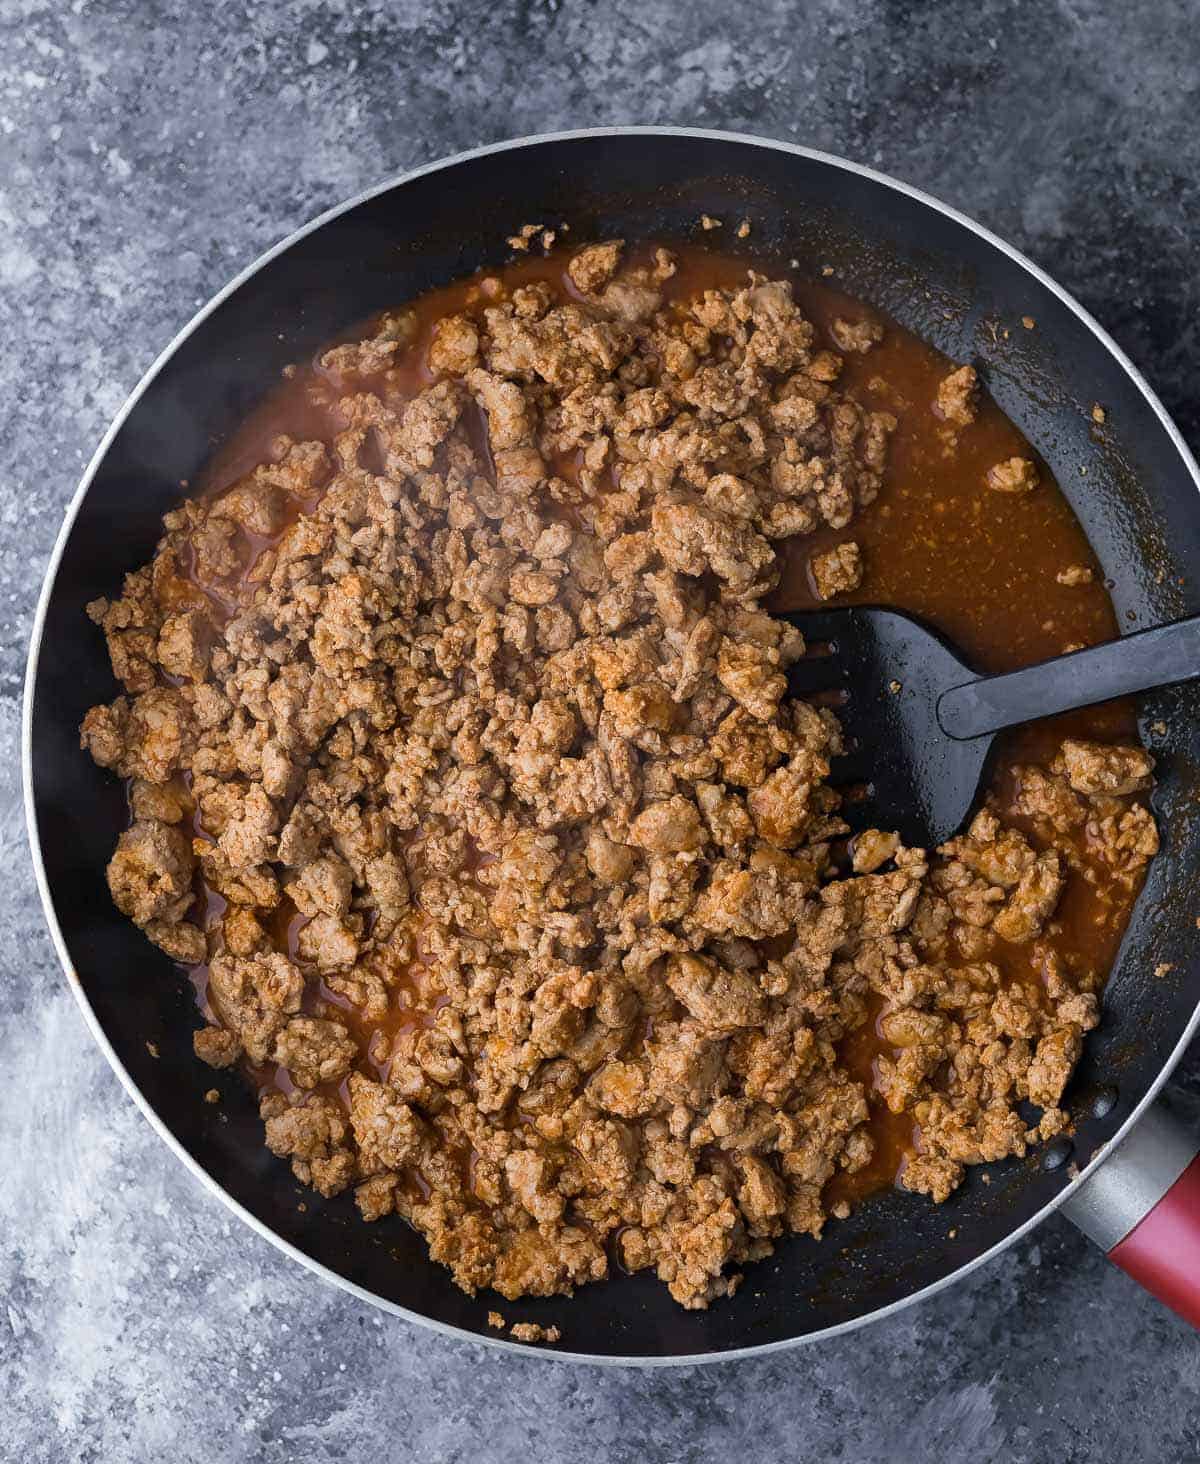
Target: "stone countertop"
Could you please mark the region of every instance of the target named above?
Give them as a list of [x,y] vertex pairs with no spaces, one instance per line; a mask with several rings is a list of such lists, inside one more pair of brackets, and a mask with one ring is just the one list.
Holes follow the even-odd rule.
[[[8,857],[1,897],[0,1065],[7,1093],[0,1133],[0,1456],[27,1461],[359,1459],[629,1461],[783,1460],[1159,1461],[1200,1459],[1200,1351],[1194,1336],[1056,1218],[961,1285],[866,1332],[765,1360],[669,1371],[580,1368],[449,1341],[379,1313],[313,1278],[242,1227],[172,1159],[112,1076],[68,994],[44,928],[24,842],[17,757],[20,688],[33,604],[63,508],[106,425],[149,362],[199,304],[264,248],[329,205],[390,174],[478,143],[555,128],[627,122],[694,124],[760,132],[845,154],[927,188],[1010,238],[1084,300],[1142,367],[1193,444],[1200,440],[1200,277],[1195,268],[1200,50],[1189,0],[1138,7],[1114,1],[821,0],[744,6],[663,0],[442,0],[304,0],[198,7],[175,0],[9,0],[0,9],[0,369],[5,428],[0,441],[0,833]],[[1200,1053],[1193,1052],[1175,1087],[1200,1092]]]

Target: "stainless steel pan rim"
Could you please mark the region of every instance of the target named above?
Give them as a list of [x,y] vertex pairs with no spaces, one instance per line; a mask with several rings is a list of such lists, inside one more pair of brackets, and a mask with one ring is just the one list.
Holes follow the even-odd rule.
[[164,1143],[201,1183],[251,1229],[308,1270],[359,1299],[442,1335],[501,1351],[601,1366],[668,1367],[720,1362],[763,1356],[841,1335],[891,1315],[946,1288],[1006,1250],[1070,1198],[1131,1131],[1162,1088],[1200,1025],[1200,1004],[1196,1008],[1157,1077],[1109,1143],[1096,1152],[1080,1173],[1039,1211],[990,1248],[939,1280],[866,1315],[794,1338],[710,1354],[663,1356],[600,1356],[557,1349],[551,1351],[497,1337],[482,1336],[411,1311],[360,1286],[306,1255],[235,1201],[184,1148],[142,1094],[111,1045],[72,966],[48,884],[35,817],[32,774],[32,724],[33,694],[47,609],[67,539],[93,477],[134,406],[176,350],[227,297],[280,254],[334,218],[406,182],[477,158],[541,144],[610,136],[685,137],[775,150],[855,174],[905,195],[967,229],[1021,267],[1074,314],[1119,365],[1153,411],[1200,492],[1200,467],[1166,410],[1133,362],[1084,307],[1027,257],[986,228],[926,192],[889,175],[826,152],[754,135],[701,128],[633,126],[581,129],[534,135],[468,150],[397,175],[367,189],[301,226],[246,267],[196,313],[163,349],[126,400],[95,451],[68,506],[47,567],[32,627],[25,682],[22,724],[22,776],[26,825],[42,907],[58,956],[89,1029],[119,1079]]

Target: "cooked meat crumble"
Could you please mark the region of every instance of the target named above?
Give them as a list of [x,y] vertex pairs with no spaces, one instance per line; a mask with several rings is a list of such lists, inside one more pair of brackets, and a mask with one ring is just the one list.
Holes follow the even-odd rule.
[[862,583],[863,575],[861,552],[857,543],[850,541],[838,545],[827,551],[813,555],[810,561],[810,571],[817,596],[823,600],[827,600],[843,592],[855,589]]
[[1072,564],[1057,573],[1056,578],[1058,583],[1066,586],[1075,587],[1092,583],[1094,579],[1093,571],[1086,565]]
[[[884,828],[847,843],[828,769],[841,744],[835,716],[784,694],[802,636],[766,611],[784,539],[845,529],[879,493],[894,416],[864,407],[784,282],[750,272],[740,286],[672,296],[673,255],[605,241],[578,250],[565,267],[572,288],[488,277],[425,338],[403,313],[320,362],[338,400],[332,441],[277,439],[269,459],[221,493],[170,512],[153,562],[128,576],[120,599],[91,606],[126,694],[87,713],[81,738],[97,762],[129,780],[133,821],[108,866],[114,903],[176,961],[206,967],[210,1023],[195,1035],[196,1054],[217,1068],[243,1063],[260,1084],[267,1145],[324,1196],[352,1188],[364,1219],[403,1215],[467,1291],[490,1286],[507,1298],[562,1293],[622,1266],[654,1269],[683,1306],[700,1307],[735,1290],[739,1266],[849,1210],[829,1182],[867,1170],[876,1151],[871,1102],[920,1125],[898,1182],[941,1201],[973,1164],[1018,1154],[1068,1121],[1059,1105],[1105,974],[1055,956],[1054,913],[1073,879],[1133,891],[1157,845],[1153,821],[1137,797],[1152,768],[1142,749],[1068,739],[1053,765],[1019,767],[1009,820],[995,798],[942,850],[907,849]],[[846,541],[811,560],[820,595],[855,589],[863,576],[858,544]],[[874,1088],[845,1059],[845,1041],[873,1023],[882,1037]],[[962,367],[938,405],[952,421],[974,420],[974,372]],[[830,331],[843,351],[868,351],[884,328],[837,318]],[[995,468],[992,487],[1022,493],[1037,481],[1033,463],[1015,457]],[[1011,979],[1014,947],[1029,976]]]
[[1030,492],[1038,486],[1039,478],[1036,466],[1030,460],[1017,457],[1013,457],[992,467],[988,472],[986,478],[987,485],[995,491],[1010,494],[1024,494]]
[[939,383],[935,403],[937,411],[945,420],[960,426],[970,426],[976,419],[976,400],[978,393],[977,372],[969,365],[964,365],[949,374]]

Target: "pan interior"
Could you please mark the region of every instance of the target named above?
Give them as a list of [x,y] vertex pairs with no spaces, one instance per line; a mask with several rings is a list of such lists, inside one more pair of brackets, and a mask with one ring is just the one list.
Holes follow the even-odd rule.
[[[504,236],[528,221],[570,226],[570,238],[696,238],[700,213],[752,221],[749,249],[816,274],[831,263],[844,289],[880,307],[954,359],[975,362],[995,398],[1052,466],[1104,566],[1121,621],[1130,630],[1199,610],[1194,589],[1200,556],[1193,520],[1196,482],[1164,423],[1123,366],[1066,303],[1007,253],[926,202],[830,161],[730,139],[670,134],[557,138],[467,158],[386,189],[311,230],[251,276],[184,338],[136,403],[102,459],[69,533],[48,605],[32,709],[32,797],[46,876],[75,976],[127,1074],[187,1153],[254,1217],[319,1264],[393,1306],[485,1337],[494,1296],[465,1297],[427,1257],[423,1240],[398,1219],[364,1227],[349,1195],[329,1201],[299,1187],[264,1147],[254,1100],[235,1075],[222,1075],[219,1108],[200,1101],[215,1079],[190,1053],[195,1016],[190,985],[111,905],[103,872],[127,813],[121,788],[79,752],[77,727],[87,707],[114,694],[107,658],[83,608],[151,554],[162,517],[214,448],[289,364],[364,316],[508,256]],[[1038,1213],[1067,1183],[1067,1166],[1048,1172],[1037,1156],[972,1170],[965,1186],[943,1207],[895,1190],[875,1197],[818,1242],[793,1238],[751,1271],[737,1295],[705,1312],[683,1312],[651,1275],[619,1276],[574,1297],[504,1306],[509,1318],[560,1324],[566,1349],[607,1357],[695,1357],[795,1339],[859,1320],[953,1274]],[[1158,1076],[1197,1004],[1187,957],[1198,914],[1187,897],[1200,875],[1200,690],[1183,687],[1145,699],[1142,729],[1159,762],[1158,812],[1164,838],[1106,993],[1104,1023],[1091,1036],[1068,1098],[1078,1120],[1074,1157],[1081,1166],[1112,1135]],[[1092,1114],[1098,1090],[1115,1086],[1118,1100],[1101,1118]],[[1107,423],[1092,423],[1090,403],[1105,404]],[[1036,318],[1036,332],[1016,328],[1023,315]]]

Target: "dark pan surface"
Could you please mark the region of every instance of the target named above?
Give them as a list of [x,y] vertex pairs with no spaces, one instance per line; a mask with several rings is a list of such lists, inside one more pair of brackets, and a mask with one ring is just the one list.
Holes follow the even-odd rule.
[[[328,1202],[301,1188],[263,1146],[255,1105],[236,1075],[219,1075],[220,1107],[200,1101],[215,1076],[191,1057],[192,991],[174,966],[113,910],[102,873],[126,814],[121,787],[79,752],[77,727],[88,706],[115,693],[106,654],[83,608],[151,554],[162,517],[223,435],[252,407],[280,370],[363,316],[507,256],[504,235],[524,222],[570,223],[572,237],[694,237],[700,211],[753,221],[752,250],[815,272],[833,263],[841,287],[879,306],[954,358],[977,363],[993,395],[1053,467],[1107,571],[1121,621],[1130,629],[1196,611],[1200,554],[1194,465],[1128,367],[1053,286],[972,226],[907,190],[828,158],[711,134],[642,133],[570,135],[472,155],[390,186],[320,224],[251,273],[175,347],[103,452],[69,533],[45,607],[41,652],[31,676],[28,745],[31,811],[64,952],[99,1028],[143,1101],[190,1159],[259,1223],[315,1263],[395,1308],[485,1337],[494,1295],[466,1298],[427,1257],[423,1241],[399,1220],[363,1226],[348,1195]],[[1049,1170],[1038,1156],[981,1169],[941,1208],[897,1191],[879,1195],[818,1242],[794,1238],[749,1273],[738,1295],[704,1313],[684,1313],[651,1276],[620,1277],[567,1299],[502,1306],[507,1318],[560,1323],[564,1351],[601,1357],[694,1358],[794,1340],[853,1323],[946,1279],[1030,1223],[1069,1184],[1069,1165]],[[1143,720],[1161,767],[1157,808],[1166,835],[1106,995],[1106,1010],[1070,1092],[1080,1120],[1073,1159],[1082,1167],[1157,1083],[1191,1019],[1200,993],[1189,959],[1200,901],[1200,691],[1190,686],[1146,699]],[[1091,1116],[1099,1091],[1115,1087],[1116,1101],[1103,1117]],[[1091,402],[1105,404],[1106,425],[1090,421]]]

